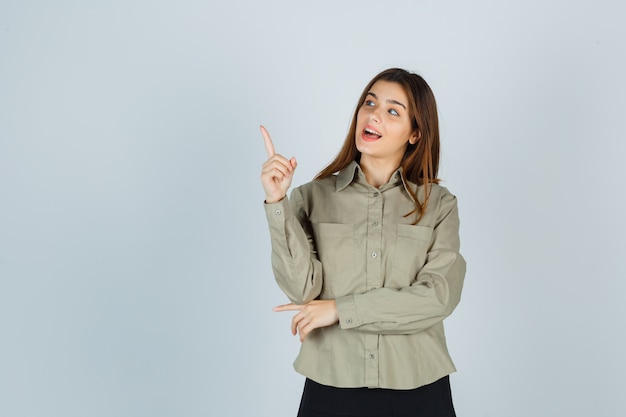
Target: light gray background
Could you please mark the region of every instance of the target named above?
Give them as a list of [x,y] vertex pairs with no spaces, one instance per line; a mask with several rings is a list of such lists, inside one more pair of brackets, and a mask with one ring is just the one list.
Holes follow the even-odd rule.
[[300,159],[295,183],[307,182],[338,150],[362,87],[381,69],[396,65],[419,72],[430,82],[439,103],[443,148],[441,178],[460,201],[463,252],[469,264],[463,301],[447,323],[448,342],[459,371],[451,378],[459,417],[625,416],[625,275],[624,118],[626,106],[625,8],[620,1],[370,1],[264,2],[159,1],[2,1],[0,8],[0,416],[294,416],[304,380],[290,368],[300,343],[289,334],[290,315],[273,314],[271,307],[285,301],[272,279],[259,173],[265,154],[257,125],[266,124],[279,152]]

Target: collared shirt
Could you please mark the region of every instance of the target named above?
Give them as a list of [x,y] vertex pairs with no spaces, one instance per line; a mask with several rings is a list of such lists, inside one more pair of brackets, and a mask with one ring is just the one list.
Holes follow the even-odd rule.
[[290,198],[265,206],[271,237],[273,270],[278,285],[293,303],[303,304],[314,299],[335,299],[340,320],[337,324],[313,330],[304,340],[294,366],[297,372],[322,384],[338,387],[376,387],[398,389],[411,389],[431,383],[456,370],[447,350],[442,320],[452,313],[459,302],[465,273],[465,262],[459,251],[459,223],[456,199],[444,186],[432,185],[426,213],[417,225],[413,225],[415,214],[404,216],[416,208],[406,188],[412,187],[423,202],[424,188],[402,181],[400,170],[395,172],[388,183],[378,188],[369,185],[358,164],[354,162],[337,174],[293,189]]

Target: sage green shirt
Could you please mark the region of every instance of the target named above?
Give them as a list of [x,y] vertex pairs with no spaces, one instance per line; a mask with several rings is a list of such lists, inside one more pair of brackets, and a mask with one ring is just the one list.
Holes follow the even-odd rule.
[[[377,387],[397,389],[410,389],[431,383],[456,370],[447,350],[442,320],[453,312],[459,302],[465,273],[465,262],[459,251],[459,223],[456,199],[445,187],[433,184],[426,213],[418,225],[412,225],[416,215],[405,216],[415,207],[405,187],[415,188],[415,184],[402,182],[400,171],[396,171],[388,183],[379,188],[368,185],[358,163],[354,162],[337,175],[308,183],[293,190],[290,198],[265,206],[271,236],[273,269],[277,283],[292,302],[302,304],[314,299],[336,299],[340,323],[312,331],[303,342],[294,366],[297,372],[322,384],[338,387]],[[423,187],[419,187],[418,197],[423,199]]]

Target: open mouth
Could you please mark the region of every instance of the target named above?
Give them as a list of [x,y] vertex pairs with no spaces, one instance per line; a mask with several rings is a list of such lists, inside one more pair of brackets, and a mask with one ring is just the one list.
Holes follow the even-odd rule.
[[380,139],[383,135],[373,129],[369,128],[366,127],[363,132],[363,137],[367,139],[374,140]]

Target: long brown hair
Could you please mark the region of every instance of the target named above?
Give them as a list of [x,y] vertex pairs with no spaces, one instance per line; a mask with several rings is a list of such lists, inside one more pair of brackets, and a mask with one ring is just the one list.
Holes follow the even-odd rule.
[[417,74],[398,68],[392,68],[381,72],[370,81],[362,92],[356,107],[348,133],[342,147],[334,160],[318,173],[315,179],[320,179],[328,177],[348,166],[351,162],[360,160],[360,153],[356,147],[355,138],[358,112],[365,100],[368,93],[376,82],[380,80],[397,83],[404,89],[409,101],[409,113],[414,131],[418,133],[419,140],[414,144],[408,144],[400,165],[402,169],[401,174],[404,181],[409,181],[424,187],[424,201],[420,202],[417,196],[417,190],[407,187],[410,195],[415,204],[415,209],[405,215],[405,217],[416,213],[415,225],[420,221],[426,210],[430,194],[430,184],[439,184],[438,174],[440,151],[440,141],[437,110],[434,94],[424,79]]

